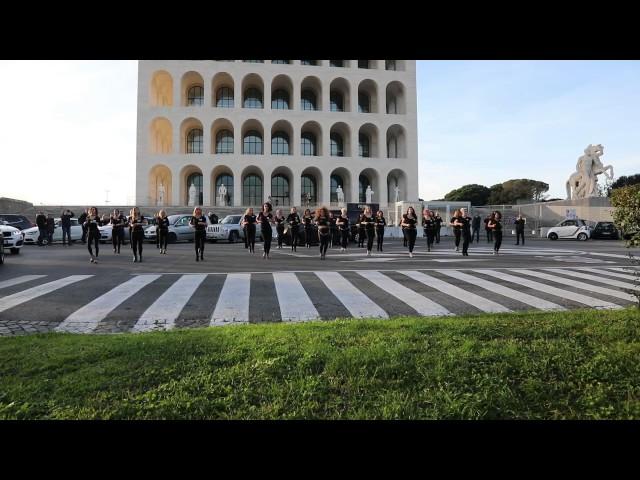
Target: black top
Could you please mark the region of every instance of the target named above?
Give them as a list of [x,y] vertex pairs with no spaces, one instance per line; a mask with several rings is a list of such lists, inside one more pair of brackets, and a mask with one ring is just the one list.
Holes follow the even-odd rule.
[[519,219],[521,220],[516,219],[514,222],[514,223],[516,227],[516,231],[523,232],[525,227],[525,220],[523,219]]
[[262,212],[260,212],[257,217],[257,221],[261,223],[261,228],[270,228],[270,223],[273,219],[273,215],[271,213],[267,213],[266,215]]
[[72,211],[68,214],[64,211],[61,215],[61,225],[64,227],[70,227],[71,225],[71,219],[74,215]]
[[189,222],[191,226],[195,227],[196,232],[203,232],[206,230],[207,222],[207,218],[203,215],[199,216],[201,217],[192,216]]
[[462,222],[463,223],[462,230],[463,234],[468,235],[470,235],[471,231],[471,224],[472,220],[471,217],[465,216],[467,217],[459,217],[458,221]]
[[491,220],[488,225],[491,228],[496,232],[501,232],[502,230],[502,226],[500,221],[496,220]]
[[[460,220],[463,218],[461,217],[451,217],[451,222],[449,222],[453,224],[456,220]],[[456,231],[460,231],[461,230],[461,226],[453,225],[453,229]]]
[[472,223],[472,227],[475,229],[476,229],[480,228],[481,218],[478,214],[477,216],[473,217]]
[[488,217],[483,220],[483,221],[485,225],[485,229],[489,230],[488,224],[490,220],[490,218]]
[[170,223],[168,217],[158,217],[158,228],[164,232],[168,231],[168,230]]
[[41,214],[40,214],[36,216],[36,223],[38,227],[39,228],[45,228],[47,223],[47,219],[45,215]]
[[432,232],[436,229],[436,224],[433,218],[431,217],[423,217],[422,220],[422,225],[426,233],[427,232]]
[[367,221],[367,217],[363,214],[360,214],[358,217],[357,223],[359,228],[361,229],[365,229]]
[[327,232],[331,222],[330,221],[329,217],[321,216],[319,216],[315,221],[320,233],[325,233]]
[[115,217],[111,214],[109,223],[112,225],[113,229],[122,229],[126,223],[126,219],[121,213],[119,216]]
[[368,217],[365,215],[363,215],[362,224],[363,225],[365,226],[367,230],[371,230],[372,231],[374,229],[375,223],[374,217]]
[[311,216],[305,215],[304,217],[303,215],[302,222],[304,223],[305,227],[306,228],[311,226],[312,224],[313,217]]
[[88,215],[86,212],[83,212],[78,218],[78,222],[81,224],[83,224],[85,222]]
[[98,216],[87,216],[86,222],[85,223],[89,231],[93,233],[98,233],[98,227],[102,225],[102,222]]
[[289,224],[293,227],[295,227],[300,224],[300,218],[298,214],[296,213],[290,213],[286,219]]
[[383,217],[375,217],[374,221],[377,228],[380,229],[384,228],[386,224],[386,219]]
[[342,215],[336,218],[336,224],[340,230],[347,230],[349,226],[349,218],[347,217],[343,217]]
[[50,232],[54,232],[55,228],[55,222],[54,218],[47,218],[47,230]]
[[144,216],[140,216],[134,223],[134,220],[132,216],[129,220],[129,225],[132,229],[134,233],[139,232],[143,232],[143,224],[147,222]]
[[412,229],[416,229],[417,218],[413,218],[408,216],[407,214],[403,214],[402,219],[402,223],[409,224],[409,226],[404,228]]
[[275,216],[274,219],[278,228],[280,228],[284,226],[285,218],[284,216],[280,217]]
[[251,215],[245,214],[242,218],[242,223],[247,222],[247,227],[253,225],[255,225],[257,220],[256,215]]
[[442,217],[439,215],[435,215],[433,221],[434,219],[435,225],[436,223],[436,228],[441,228],[441,224],[443,221]]

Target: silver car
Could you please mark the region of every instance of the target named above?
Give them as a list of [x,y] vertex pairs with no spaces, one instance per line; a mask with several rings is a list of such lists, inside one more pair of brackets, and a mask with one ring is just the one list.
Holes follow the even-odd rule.
[[[190,226],[190,221],[193,215],[189,214],[168,215],[169,224],[168,241],[170,243],[174,243],[178,241],[194,241],[194,228]],[[146,228],[144,232],[145,240],[156,241],[157,231],[157,227],[153,225]],[[207,216],[208,229],[210,225],[210,221]]]
[[[220,223],[208,225],[206,233],[206,239],[212,241],[223,240],[227,240],[231,243],[234,243],[244,238],[244,231],[241,224],[243,215],[237,214],[239,215],[227,215]],[[262,240],[261,229],[260,223],[257,223],[256,228],[256,239]],[[272,228],[272,239],[277,240],[277,233],[274,225]]]

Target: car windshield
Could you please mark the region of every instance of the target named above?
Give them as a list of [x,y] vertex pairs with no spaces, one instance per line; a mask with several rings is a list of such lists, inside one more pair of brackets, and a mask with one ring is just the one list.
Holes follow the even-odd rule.
[[184,216],[182,215],[172,215],[168,216],[168,217],[170,225],[172,225],[178,220]]
[[221,223],[224,224],[237,224],[240,220],[241,216],[237,215],[233,215],[235,216],[228,216],[223,219]]

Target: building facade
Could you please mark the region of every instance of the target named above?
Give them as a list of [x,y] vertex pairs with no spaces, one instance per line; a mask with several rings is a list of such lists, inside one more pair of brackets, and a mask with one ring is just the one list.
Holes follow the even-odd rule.
[[141,206],[184,206],[193,203],[206,206],[257,206],[270,199],[276,206],[325,205],[337,206],[340,188],[346,202],[366,202],[367,186],[373,191],[371,201],[384,207],[394,201],[418,201],[417,113],[415,60],[227,60],[154,61],[139,61],[137,137],[136,203]]

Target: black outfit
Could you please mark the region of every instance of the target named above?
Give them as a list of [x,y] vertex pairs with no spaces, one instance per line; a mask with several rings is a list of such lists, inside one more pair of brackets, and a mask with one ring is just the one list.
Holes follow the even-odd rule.
[[121,213],[116,217],[110,215],[110,223],[112,226],[112,241],[114,252],[120,253],[120,248],[123,243],[124,237],[124,227],[126,223],[126,219]]
[[360,214],[358,218],[357,224],[358,226],[358,246],[360,247],[364,247],[365,234],[366,230],[366,218],[364,214]]
[[99,248],[100,232],[98,228],[102,223],[98,216],[87,216],[85,224],[87,229],[88,237],[88,250],[91,256],[94,257],[92,249],[92,242],[94,243],[95,249],[95,256],[97,259],[99,252]]
[[330,227],[330,240],[329,244],[331,248],[332,247],[337,244],[339,243],[337,232],[336,219],[335,217],[329,217]]
[[477,215],[473,217],[472,223],[471,244],[473,241],[474,235],[476,238],[476,242],[480,243],[479,242],[479,233],[481,221],[481,216]]
[[493,227],[494,249],[496,253],[499,251],[502,241],[502,227],[501,222],[497,220],[492,220]]
[[67,244],[70,246],[72,242],[71,237],[71,219],[74,215],[72,211],[68,213],[64,212],[61,215],[62,239],[63,246]]
[[251,215],[245,214],[242,219],[242,222],[248,222],[245,227],[245,236],[248,247],[250,252],[254,253],[255,251],[256,223],[256,215]]
[[[452,226],[454,235],[455,237],[455,243],[456,251],[458,250],[460,242],[462,232],[460,226],[454,226],[456,225]],[[451,223],[455,222],[457,219],[461,219],[463,217],[452,217],[451,219]]]
[[516,231],[517,241],[516,245],[519,245],[520,241],[520,237],[522,239],[522,243],[524,246],[525,242],[524,235],[525,226],[525,222],[524,218],[519,220],[517,219],[513,222],[515,223]]
[[463,222],[463,226],[461,227],[461,231],[463,242],[463,248],[462,252],[463,256],[468,256],[468,249],[471,238],[471,226],[472,218],[468,217],[459,217],[457,220]]
[[154,222],[156,226],[156,248],[161,248],[160,245],[160,239],[158,229],[160,218],[159,216],[154,216]]
[[375,221],[373,217],[368,217],[365,215],[363,215],[361,225],[363,225],[366,233],[367,243],[367,250],[369,253],[372,249],[374,239],[375,229]]
[[435,239],[436,223],[433,217],[423,217],[422,222],[423,230],[424,228],[424,233],[427,239],[427,251],[430,252]]
[[81,239],[82,243],[86,243],[87,229],[87,228],[85,224],[88,214],[85,212],[83,212],[78,219],[78,223],[82,226],[82,237]]
[[163,218],[159,217],[157,226],[156,227],[156,233],[159,240],[160,249],[166,252],[168,241],[169,225],[169,221],[168,217]]
[[313,231],[312,224],[313,218],[314,217],[305,215],[304,217],[303,215],[302,221],[304,225],[305,241],[305,246],[310,249],[311,240],[311,236]]
[[199,217],[193,216],[190,221],[190,225],[195,228],[194,240],[195,246],[196,258],[196,262],[198,259],[203,260],[203,255],[206,236],[206,229],[207,219],[203,214]]
[[52,244],[53,241],[53,237],[55,229],[55,222],[54,218],[50,217],[52,218],[47,218],[46,228],[47,232],[47,236],[48,244]]
[[133,216],[129,219],[131,246],[133,250],[134,256],[134,262],[138,261],[142,262],[142,253],[143,247],[144,233],[143,224],[146,223],[146,219],[142,216],[141,216],[134,222]]
[[349,218],[342,215],[336,219],[336,225],[338,229],[340,236],[340,244],[342,248],[347,248],[349,232]]
[[435,243],[440,243],[440,237],[441,225],[443,221],[440,215],[436,215],[434,218],[435,226]]
[[375,217],[375,229],[377,241],[377,251],[383,252],[384,230],[385,232],[386,221],[384,217]]
[[297,251],[297,248],[299,236],[299,230],[300,218],[297,213],[290,213],[286,220],[290,227],[291,241],[291,245],[292,251]]
[[330,238],[330,218],[323,216],[321,216],[316,219],[316,224],[318,227],[318,231],[320,246],[320,250],[321,258],[324,259],[329,244]]
[[487,243],[490,243],[493,239],[493,231],[488,226],[489,221],[490,221],[489,217],[488,217],[484,219],[485,228],[487,237]]
[[263,238],[264,246],[264,251],[267,256],[269,255],[272,239],[273,231],[272,233],[271,221],[273,221],[273,215],[270,213],[264,214],[264,212],[260,212],[257,219],[261,224],[261,233]]
[[282,247],[284,232],[284,228],[285,217],[280,217],[274,216],[274,220],[276,223],[276,228],[278,244],[278,248],[281,249]]
[[407,240],[410,253],[412,253],[414,248],[417,234],[416,226],[417,218],[409,217],[406,213],[402,217],[402,223],[409,224],[409,226],[405,228],[405,235]]
[[47,236],[47,220],[46,216],[42,214],[38,214],[36,217],[36,224],[38,228],[39,232],[39,236],[37,242],[39,246],[42,246],[42,242]]
[[209,214],[209,219],[211,224],[217,224],[219,220],[218,216],[213,213],[210,216]]

